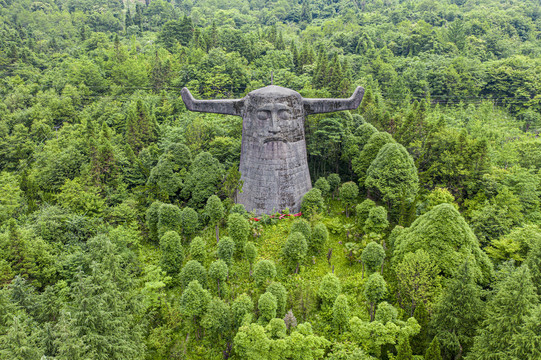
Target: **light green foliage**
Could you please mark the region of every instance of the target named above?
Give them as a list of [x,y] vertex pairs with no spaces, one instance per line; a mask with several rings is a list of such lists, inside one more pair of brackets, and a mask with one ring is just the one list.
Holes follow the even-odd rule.
[[199,226],[199,220],[197,212],[193,209],[189,207],[185,207],[181,212],[180,221],[180,226],[182,230],[183,235],[188,238],[195,233]]
[[484,304],[481,299],[482,293],[480,288],[475,282],[472,276],[470,267],[468,263],[464,263],[459,269],[454,277],[449,280],[445,290],[433,307],[433,311],[431,323],[431,327],[438,338],[445,356],[454,358],[462,348],[465,353],[469,352],[473,343],[473,339],[476,331],[480,323],[484,316]]
[[[531,248],[528,254],[525,262],[530,269],[533,283],[536,284],[541,284],[541,241],[535,241],[531,246]],[[537,285],[537,291],[540,296],[541,294],[541,285]]]
[[323,177],[321,177],[315,182],[314,187],[320,190],[323,197],[325,197],[329,195],[331,187],[330,186],[329,182]]
[[259,297],[258,304],[258,308],[260,313],[259,322],[262,323],[268,323],[272,319],[276,317],[277,307],[277,298],[272,293],[267,291]]
[[398,343],[403,339],[408,339],[416,334],[420,331],[420,327],[414,318],[408,318],[407,321],[391,321],[384,323],[377,321],[367,322],[360,319],[354,315],[349,322],[349,331],[352,341],[364,350],[380,359],[382,346],[387,344],[394,345]]
[[284,258],[288,264],[290,269],[295,269],[295,273],[297,273],[301,262],[303,261],[306,256],[308,248],[306,240],[303,234],[299,232],[291,232],[283,247],[282,252]]
[[385,145],[389,143],[394,143],[395,141],[389,133],[385,132],[374,132],[371,136],[359,155],[352,160],[352,166],[355,173],[359,178],[359,184],[364,187],[365,181],[368,175],[368,171],[371,164],[376,158],[381,148]]
[[186,288],[191,281],[196,280],[201,286],[206,287],[207,281],[207,271],[198,261],[194,260],[190,260],[185,264],[180,273],[180,280],[182,288]]
[[189,204],[196,208],[201,208],[207,199],[218,191],[219,185],[223,178],[225,172],[222,164],[209,153],[207,152],[202,152],[197,155],[193,161],[186,179],[186,184],[182,192],[185,196],[190,195],[191,197]]
[[376,310],[375,317],[375,321],[381,322],[381,323],[385,325],[389,322],[396,322],[396,321],[398,317],[398,310],[393,306],[384,300],[383,302],[379,303]]
[[381,206],[377,206],[370,209],[370,210],[363,229],[366,234],[374,233],[378,234],[384,231],[388,227],[389,223],[387,219],[387,211]]
[[375,202],[369,199],[366,199],[355,207],[355,220],[358,227],[364,231],[364,227],[369,215],[371,209],[375,207],[377,207],[376,206]]
[[333,323],[340,333],[347,329],[350,317],[350,311],[347,298],[343,293],[337,297],[335,301],[332,309],[333,313]]
[[212,338],[217,339],[224,337],[226,337],[231,327],[231,310],[229,305],[221,299],[217,298],[213,298],[208,304],[206,312],[202,318],[201,323],[202,327],[207,331]]
[[513,334],[512,342],[512,348],[511,355],[518,359],[526,359],[530,360],[539,359],[541,356],[541,305],[537,305],[533,310],[531,315],[526,318],[518,333]]
[[201,318],[206,312],[209,304],[211,300],[211,297],[207,290],[202,287],[200,283],[196,280],[191,280],[183,292],[180,301],[180,310],[183,315],[189,318]]
[[309,223],[305,220],[301,219],[296,221],[291,225],[290,232],[290,234],[297,232],[301,233],[305,238],[305,240],[309,243],[311,239],[312,231],[312,230]]
[[386,143],[380,150],[368,169],[365,184],[366,188],[371,192],[387,203],[389,210],[392,205],[395,206],[402,202],[412,202],[418,192],[419,186],[419,181],[417,173],[417,169],[411,156],[402,145],[395,143]]
[[315,213],[323,211],[324,207],[324,201],[320,190],[316,188],[313,188],[307,192],[303,197],[301,203],[301,212],[307,214]]
[[241,327],[235,336],[233,342],[235,351],[240,358],[248,360],[265,360],[269,359],[270,349],[272,341],[267,336],[263,327],[254,323]]
[[276,318],[272,318],[266,327],[266,331],[267,333],[271,339],[282,339],[286,337],[286,332],[287,330],[286,325],[283,319]]
[[205,263],[206,257],[206,245],[205,240],[200,237],[196,237],[191,241],[190,246],[190,255],[192,260],[195,260],[202,264]]
[[177,232],[173,231],[167,231],[160,239],[160,249],[162,253],[162,256],[160,264],[163,270],[167,272],[169,275],[176,276],[180,271],[182,267],[182,263],[184,258],[184,250],[181,243],[181,239]]
[[220,289],[220,284],[225,282],[226,279],[228,275],[229,270],[227,264],[222,260],[217,260],[212,263],[211,264],[209,268],[208,275],[217,285],[218,293],[221,294]]
[[372,321],[374,318],[374,313],[376,304],[387,296],[387,285],[383,277],[378,273],[374,273],[369,276],[364,286],[363,292],[365,299],[369,302],[370,308],[370,314]]
[[233,261],[233,256],[235,249],[235,244],[231,238],[227,237],[223,237],[220,241],[217,246],[217,254],[218,258],[222,260],[230,267]]
[[324,247],[328,239],[329,235],[327,228],[324,223],[317,223],[314,227],[312,231],[312,235],[310,240],[308,244],[310,252],[314,254],[318,254]]
[[416,307],[421,301],[430,308],[432,304],[439,294],[441,289],[439,276],[438,275],[440,271],[435,262],[426,251],[420,249],[413,253],[407,253],[399,264],[395,268],[398,290],[400,294],[399,304],[412,317]]
[[389,249],[390,247],[391,253],[394,253],[394,249],[396,242],[396,240],[400,234],[401,234],[404,229],[405,228],[399,225],[396,225],[393,229],[389,235],[387,239],[387,245]]
[[396,239],[393,255],[393,263],[398,264],[407,253],[421,249],[427,252],[435,263],[445,276],[451,276],[454,270],[467,260],[471,262],[471,268],[474,272],[475,279],[482,282],[488,282],[492,275],[492,266],[486,254],[482,252],[475,236],[470,228],[458,211],[451,204],[440,204],[425,214],[421,216],[408,228],[403,230]]
[[366,267],[367,271],[371,272],[378,271],[382,265],[385,258],[385,251],[381,245],[375,242],[370,242],[363,250],[361,255],[361,259],[363,263]]
[[277,282],[273,282],[267,287],[266,291],[272,293],[276,297],[277,301],[277,305],[276,316],[281,317],[285,315],[286,304],[287,300],[287,291],[281,283]]
[[340,198],[344,205],[345,205],[346,217],[350,217],[349,216],[348,208],[355,202],[357,198],[359,193],[359,189],[357,185],[353,182],[345,182],[340,188]]
[[9,219],[14,216],[18,208],[20,208],[22,204],[22,196],[23,194],[19,186],[17,177],[13,174],[5,171],[0,172],[0,204],[2,204],[0,207],[0,224],[2,224]]
[[218,196],[214,195],[209,197],[205,206],[205,211],[208,215],[210,219],[210,224],[215,226],[216,238],[217,242],[219,242],[219,222],[223,219],[224,215],[224,208],[222,203]]
[[332,273],[327,273],[322,279],[317,294],[323,308],[325,307],[330,308],[332,307],[336,299],[341,292],[342,288],[340,280]]
[[257,249],[254,244],[254,243],[250,241],[245,244],[244,249],[244,253],[246,258],[250,265],[250,270],[254,262],[257,256]]
[[535,287],[532,282],[529,268],[523,265],[517,269],[503,268],[509,274],[502,274],[503,278],[495,285],[495,293],[487,304],[485,319],[475,337],[473,347],[467,358],[472,359],[487,359],[497,357],[509,359],[514,351],[522,352],[527,350],[513,347],[513,334],[519,333],[525,322],[533,313],[535,308],[539,303],[539,299],[535,291]]
[[503,262],[512,259],[517,263],[521,263],[526,257],[530,249],[536,246],[537,243],[541,243],[541,229],[536,225],[526,225],[523,227],[519,227],[515,228],[508,234],[501,237],[501,238],[492,240],[490,245],[485,250],[490,257],[496,261]]
[[230,210],[230,214],[235,213],[237,213],[241,215],[246,215],[247,213],[247,212],[243,204],[234,204],[231,208]]
[[376,128],[371,124],[366,122],[364,122],[355,129],[355,135],[359,137],[358,144],[358,145],[361,151],[367,143],[373,134],[378,132]]
[[434,338],[427,349],[425,353],[425,360],[443,360],[441,353],[440,344],[437,336],[434,337]]
[[241,325],[242,321],[247,314],[253,314],[254,306],[252,299],[245,292],[236,297],[232,304],[231,308],[233,319],[233,324],[236,329]]
[[39,341],[38,333],[31,330],[36,327],[36,323],[24,312],[19,312],[16,314],[10,314],[8,322],[9,325],[0,339],[0,356],[4,359],[17,360],[21,359],[30,360],[40,360],[45,351]]
[[163,204],[159,207],[158,214],[158,225],[157,223],[158,237],[160,238],[168,231],[177,231],[177,233],[180,228],[181,222],[181,216],[182,212],[177,206],[170,204]]
[[228,234],[233,240],[235,244],[236,253],[241,254],[250,233],[250,226],[247,219],[242,215],[235,213],[229,215],[228,220]]
[[80,178],[76,178],[72,180],[68,179],[60,188],[60,192],[57,196],[57,203],[70,210],[78,214],[97,217],[102,216],[105,203],[104,199],[100,196],[99,187],[89,186]]
[[447,188],[436,187],[426,197],[425,201],[422,205],[420,210],[421,214],[423,214],[431,210],[436,206],[440,204],[445,203],[452,204],[458,211],[458,206],[455,202],[455,198]]
[[269,260],[261,260],[256,263],[254,270],[254,278],[257,286],[262,286],[267,283],[273,281],[276,276],[276,269],[273,261]]

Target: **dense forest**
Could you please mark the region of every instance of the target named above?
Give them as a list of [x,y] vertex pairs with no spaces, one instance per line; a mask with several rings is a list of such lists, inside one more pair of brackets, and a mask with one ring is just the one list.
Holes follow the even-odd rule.
[[[55,0],[0,0],[0,359],[61,359],[322,359],[345,360],[392,359],[503,359],[541,359],[541,3],[531,0]],[[273,72],[274,84],[294,89],[306,97],[349,97],[357,85],[367,90],[358,110],[306,117],[305,129],[312,188],[304,197],[300,214],[283,208],[267,215],[248,213],[234,198],[243,187],[238,170],[242,128],[241,117],[187,112],[179,93],[186,86],[198,99],[238,98],[270,83]]]

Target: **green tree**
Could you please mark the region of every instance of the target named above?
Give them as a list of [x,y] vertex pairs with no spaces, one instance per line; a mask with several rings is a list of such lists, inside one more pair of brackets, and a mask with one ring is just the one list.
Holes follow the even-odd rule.
[[271,292],[266,292],[260,296],[258,302],[258,308],[260,313],[259,322],[262,323],[268,323],[272,319],[276,317],[277,305],[277,299]]
[[234,328],[238,328],[241,324],[246,315],[253,315],[254,305],[252,299],[245,292],[235,298],[231,307],[233,319]]
[[200,237],[196,237],[191,241],[190,246],[190,255],[192,260],[195,260],[202,264],[205,262],[206,258],[206,244],[205,240]]
[[270,260],[261,260],[256,263],[254,270],[254,279],[257,285],[260,287],[265,284],[272,281],[276,276],[276,269],[274,263]]
[[441,353],[439,341],[437,335],[432,341],[427,349],[425,353],[425,360],[443,360]]
[[13,173],[2,171],[0,174],[0,202],[2,206],[0,209],[0,224],[2,224],[9,219],[13,217],[16,213],[18,208],[22,208],[22,196],[23,194],[20,188],[19,183],[17,177]]
[[191,166],[186,179],[186,184],[182,191],[183,196],[187,197],[190,196],[189,205],[199,209],[209,197],[217,193],[224,176],[224,169],[222,164],[208,152],[200,152],[195,158]]
[[192,320],[193,325],[195,328],[197,336],[199,337],[199,326],[201,319],[205,314],[211,300],[211,297],[207,290],[203,288],[197,280],[192,280],[185,288],[180,299],[180,310],[181,314]]
[[332,309],[333,313],[333,325],[337,328],[339,333],[343,333],[347,328],[349,322],[350,316],[350,311],[347,298],[345,295],[342,294],[337,297],[335,301]]
[[215,195],[213,195],[208,198],[205,208],[205,211],[208,215],[210,219],[210,224],[215,226],[216,240],[218,244],[219,241],[219,222],[223,219],[224,215],[224,208],[222,203],[220,199]]
[[229,305],[221,299],[217,298],[213,298],[208,304],[207,311],[203,316],[201,322],[202,327],[206,330],[213,339],[222,339],[223,337],[227,337],[231,328],[231,310]]
[[301,219],[296,221],[291,225],[290,232],[290,234],[297,232],[301,233],[305,238],[307,242],[310,242],[311,237],[312,233],[312,230],[309,223],[305,220]]
[[306,256],[308,247],[304,235],[299,232],[292,232],[288,237],[282,249],[282,253],[286,261],[289,265],[290,269],[295,268],[295,273],[298,273],[300,264]]
[[389,210],[401,202],[411,203],[416,196],[419,186],[419,181],[417,173],[417,169],[411,156],[402,145],[395,143],[387,143],[381,148],[376,157],[371,163],[368,169],[365,184],[370,193],[377,196],[386,202]]
[[411,347],[408,338],[403,338],[399,343],[397,349],[397,354],[396,359],[399,360],[413,360],[413,356]]
[[339,175],[335,173],[334,173],[327,175],[327,180],[330,186],[330,189],[333,199],[337,191],[339,186],[341,183],[341,179]]
[[248,221],[244,216],[237,213],[231,213],[228,218],[228,234],[233,240],[235,244],[236,253],[241,255],[249,235],[251,231]]
[[231,238],[227,237],[222,237],[221,241],[218,243],[217,250],[217,254],[218,258],[222,260],[229,266],[231,266],[233,261],[233,255],[235,251],[235,244]]
[[366,199],[355,207],[355,218],[357,226],[364,231],[364,227],[369,215],[371,209],[375,207],[377,207],[376,206],[375,202],[369,199]]
[[484,316],[484,305],[481,299],[482,293],[480,287],[476,284],[471,272],[470,265],[466,261],[458,270],[455,276],[449,280],[445,290],[433,307],[433,313],[430,325],[438,340],[441,345],[441,349],[445,355],[445,358],[461,358],[463,354],[467,354],[471,348],[475,334]]
[[325,245],[327,241],[329,236],[327,227],[323,223],[319,223],[314,226],[312,231],[312,235],[308,245],[311,253],[318,254],[322,250]]
[[381,301],[387,294],[387,285],[383,277],[378,273],[373,273],[367,280],[364,286],[364,295],[365,299],[369,302],[370,308],[370,313],[371,321],[375,320],[374,319],[375,311],[376,304]]
[[182,212],[177,206],[170,204],[162,204],[159,208],[158,213],[158,217],[157,230],[158,238],[160,238],[168,231],[178,231],[180,227],[181,221]]
[[373,241],[369,243],[364,249],[361,255],[361,260],[363,264],[363,269],[365,265],[368,272],[374,272],[378,270],[382,267],[385,257],[385,251],[381,245]]
[[535,308],[539,303],[538,297],[535,291],[535,287],[532,282],[529,268],[523,265],[516,269],[511,269],[509,265],[503,270],[511,272],[508,274],[504,274],[502,279],[495,286],[495,293],[491,298],[487,304],[486,313],[486,317],[475,337],[473,347],[466,359],[488,359],[497,357],[504,358],[510,358],[513,350],[513,334],[519,333],[527,318],[532,315]]
[[215,261],[210,265],[208,273],[209,277],[216,282],[218,294],[221,297],[220,283],[224,283],[228,276],[229,269],[227,265],[224,261],[220,259]]
[[533,360],[539,358],[541,355],[541,306],[537,304],[537,307],[533,310],[531,315],[526,318],[523,325],[518,333],[513,334],[511,355],[518,359],[524,359]]
[[157,139],[156,126],[154,117],[149,112],[148,108],[141,100],[137,100],[135,104],[129,109],[126,120],[125,140],[132,148],[135,154],[139,154],[142,149]]
[[37,331],[32,331],[32,328],[36,329],[36,325],[28,316],[25,312],[20,312],[17,314],[11,314],[9,321],[9,325],[0,340],[0,354],[3,359],[7,359],[20,360],[24,359],[33,360],[37,360],[41,359],[44,351],[40,343]]
[[492,275],[492,265],[485,253],[480,250],[478,241],[468,225],[458,211],[450,204],[440,204],[428,212],[416,219],[414,223],[408,228],[403,230],[396,239],[393,255],[393,264],[399,263],[407,253],[415,252],[420,249],[425,250],[445,276],[451,276],[458,267],[467,260],[471,261],[471,268],[477,281],[488,282]]
[[395,141],[389,133],[385,132],[376,132],[371,136],[359,155],[352,160],[352,166],[355,173],[359,178],[359,184],[364,187],[365,185],[365,181],[368,175],[368,171],[370,166],[377,156],[381,148],[385,145],[390,143],[394,143]]
[[207,282],[207,271],[198,261],[194,260],[190,260],[185,264],[180,273],[180,280],[181,284],[184,289],[194,280],[197,280],[200,286],[206,286]]
[[349,217],[348,207],[353,204],[356,200],[358,196],[359,192],[359,189],[357,185],[353,182],[347,182],[343,184],[342,185],[339,192],[341,201],[344,203],[345,207],[346,217]]
[[180,225],[182,232],[186,239],[190,239],[188,238],[195,233],[199,226],[199,220],[197,212],[193,209],[189,207],[185,207],[181,212],[180,217]]
[[389,222],[387,219],[387,211],[381,206],[377,206],[372,208],[371,208],[369,212],[363,229],[366,234],[374,233],[378,234],[382,232],[389,226]]
[[317,294],[318,298],[321,304],[321,307],[331,309],[336,299],[341,292],[342,286],[340,280],[332,273],[328,273],[322,278]]
[[315,188],[309,190],[305,195],[304,193],[301,203],[301,212],[306,214],[310,214],[320,212],[325,208],[323,198],[319,189]]
[[180,271],[182,267],[182,263],[184,258],[184,250],[181,243],[181,239],[177,232],[173,231],[167,231],[160,239],[160,248],[162,255],[160,264],[162,269],[172,276],[176,276]]
[[416,354],[424,354],[429,345],[430,340],[428,336],[429,313],[428,312],[424,302],[420,302],[415,308],[413,316],[417,321],[421,328],[419,333],[411,339],[412,351]]
[[250,267],[250,276],[252,276],[252,267],[255,260],[257,256],[257,249],[254,244],[253,242],[247,242],[245,246],[244,247],[244,253],[246,258],[249,263]]
[[287,298],[287,291],[283,285],[281,283],[277,282],[273,282],[267,287],[266,291],[271,293],[276,297],[277,301],[277,305],[276,316],[278,317],[282,317],[285,313],[286,304]]
[[314,187],[320,190],[322,195],[324,198],[329,195],[330,189],[330,185],[328,181],[323,177],[321,177],[315,182]]

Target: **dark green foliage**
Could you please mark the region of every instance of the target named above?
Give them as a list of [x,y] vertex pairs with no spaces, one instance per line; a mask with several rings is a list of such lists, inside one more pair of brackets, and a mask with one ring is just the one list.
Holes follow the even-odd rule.
[[191,281],[196,280],[200,286],[206,287],[207,281],[207,271],[198,261],[194,260],[190,260],[185,264],[180,273],[180,280],[182,288],[186,288]]
[[277,282],[273,282],[267,287],[266,291],[272,293],[276,297],[277,301],[277,305],[276,316],[281,317],[285,315],[286,304],[287,298],[287,291],[281,283]]
[[219,242],[219,230],[218,226],[220,221],[224,218],[224,208],[222,203],[220,199],[215,194],[209,197],[205,206],[205,211],[208,215],[210,219],[210,224],[215,226],[216,237],[216,241]]
[[395,143],[386,143],[379,151],[376,157],[371,163],[368,169],[366,178],[365,185],[368,190],[372,194],[388,204],[388,210],[392,206],[396,206],[401,202],[412,202],[417,194],[419,187],[419,181],[417,173],[417,169],[411,156],[402,145]]
[[146,223],[149,230],[149,238],[153,241],[157,242],[159,238],[158,235],[158,231],[159,213],[162,203],[158,201],[154,201],[148,208],[146,212]]
[[366,234],[375,233],[377,234],[382,232],[388,227],[389,223],[387,219],[387,212],[384,207],[379,206],[371,208],[369,212],[363,229]]
[[427,349],[430,340],[428,336],[428,331],[429,315],[425,304],[422,300],[417,307],[416,305],[413,316],[421,327],[420,332],[411,339],[412,350],[414,354],[424,354]]
[[288,264],[290,269],[294,269],[297,274],[299,269],[300,264],[304,259],[306,257],[308,246],[304,235],[299,232],[292,232],[289,236],[282,249],[282,253],[285,260]]
[[243,250],[249,235],[250,235],[250,226],[247,219],[244,216],[237,213],[233,213],[229,215],[227,225],[228,223],[228,233],[230,238],[234,241],[235,245],[236,253],[240,255]]
[[328,181],[323,177],[321,177],[315,182],[314,187],[320,190],[323,197],[325,197],[329,195],[330,189],[330,185]]
[[458,211],[451,204],[440,204],[420,217],[408,228],[402,231],[396,239],[393,256],[393,262],[398,263],[409,252],[413,252],[419,249],[424,249],[446,277],[452,275],[453,271],[466,261],[472,258],[471,268],[474,273],[475,279],[482,282],[488,282],[492,275],[492,266],[487,256],[479,247],[478,241],[468,225]]
[[228,276],[229,269],[226,263],[222,260],[218,260],[211,263],[208,273],[209,278],[215,282],[217,286],[218,294],[221,295],[220,284],[224,283]]
[[246,315],[253,315],[254,305],[252,300],[247,294],[243,293],[234,299],[231,309],[233,317],[233,324],[235,328],[238,328],[241,324]]
[[259,322],[262,323],[268,323],[272,319],[276,317],[277,305],[277,299],[271,292],[266,292],[260,296],[258,302],[258,308],[260,313]]
[[235,251],[235,244],[231,238],[227,237],[222,237],[221,241],[218,243],[217,250],[217,256],[222,260],[230,267],[233,261],[233,255]]
[[358,186],[353,182],[345,182],[340,188],[340,192],[339,190],[341,200],[344,204],[345,205],[345,209],[346,217],[349,217],[349,214],[348,209],[356,200],[358,196],[359,192]]
[[361,258],[362,261],[367,270],[367,271],[371,272],[378,271],[381,267],[385,258],[385,251],[381,245],[375,242],[370,242],[365,248],[362,253]]
[[324,201],[320,190],[316,188],[313,188],[306,193],[303,197],[301,203],[301,212],[306,214],[310,214],[314,212],[319,212],[323,211],[324,207]]
[[189,203],[192,207],[201,208],[209,197],[217,193],[221,182],[225,173],[223,165],[208,152],[201,152],[194,159],[190,168],[183,191],[184,196],[191,196]]
[[252,271],[252,266],[257,256],[257,249],[254,244],[253,242],[247,242],[244,247],[244,254],[247,260],[250,265],[250,275]]
[[256,284],[260,287],[267,283],[271,282],[275,278],[276,274],[276,269],[274,263],[270,260],[261,260],[256,263],[254,270],[254,277]]
[[312,230],[309,223],[305,220],[304,219],[300,219],[300,220],[294,222],[291,226],[290,230],[290,234],[297,232],[301,233],[305,238],[308,243],[310,242],[312,233]]
[[182,230],[183,235],[187,238],[191,237],[195,233],[199,226],[199,220],[197,212],[193,209],[189,207],[185,207],[181,212],[180,221],[180,226]]
[[191,241],[190,246],[190,255],[192,260],[195,260],[202,264],[205,262],[206,258],[206,244],[204,240],[200,237],[196,237]]
[[317,295],[322,307],[331,308],[339,294],[341,293],[342,287],[340,280],[332,273],[327,273],[322,279],[318,289]]
[[228,333],[231,327],[231,311],[230,306],[221,299],[215,298],[208,303],[208,306],[206,312],[201,321],[201,325],[209,334],[212,338],[217,339],[227,336]]
[[324,223],[319,223],[314,226],[312,231],[312,235],[310,240],[308,244],[310,252],[315,254],[320,252],[324,247],[326,243],[329,236],[327,228]]
[[441,353],[439,341],[437,335],[432,341],[426,351],[425,355],[424,356],[425,360],[443,360]]
[[370,306],[370,312],[371,320],[374,320],[375,311],[375,307],[379,301],[385,298],[387,294],[387,285],[383,277],[378,273],[373,273],[367,280],[364,286],[364,297],[368,302]]
[[195,323],[206,313],[211,297],[207,290],[205,290],[197,280],[192,280],[185,288],[180,299],[180,310],[183,315],[189,318],[193,318]]
[[330,186],[330,191],[333,195],[333,199],[336,192],[341,182],[341,179],[339,175],[335,173],[333,173],[328,175],[327,180]]
[[179,231],[181,224],[182,211],[176,206],[171,204],[163,204],[159,207],[158,216],[158,223],[157,225],[158,235],[160,239],[167,231]]
[[395,359],[398,360],[413,360],[412,350],[409,341],[410,340],[406,337],[401,340],[398,345],[397,350],[397,355]]
[[149,112],[148,108],[141,100],[137,100],[128,113],[126,121],[126,128],[125,137],[126,141],[132,148],[135,154],[139,154],[141,150],[152,142],[156,140],[155,120]]
[[175,276],[179,273],[182,267],[182,263],[184,258],[184,250],[181,243],[181,239],[179,235],[174,231],[168,231],[161,237],[160,242],[160,249],[162,253],[161,264],[162,269],[170,275]]
[[369,199],[366,199],[361,203],[356,206],[355,211],[355,217],[356,223],[359,228],[364,231],[364,227],[369,215],[371,209],[375,207],[376,206],[375,202]]
[[359,155],[352,160],[352,166],[355,173],[359,178],[359,184],[364,187],[365,181],[368,175],[368,171],[370,166],[377,156],[381,148],[385,145],[389,143],[394,143],[395,141],[389,133],[385,132],[376,132],[371,136]]

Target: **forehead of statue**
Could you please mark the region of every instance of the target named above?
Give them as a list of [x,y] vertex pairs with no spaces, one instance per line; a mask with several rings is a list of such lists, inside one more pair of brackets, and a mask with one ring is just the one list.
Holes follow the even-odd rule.
[[296,91],[278,86],[271,85],[266,87],[255,90],[246,95],[246,99],[248,104],[249,110],[264,108],[271,104],[280,104],[285,107],[297,108],[302,106],[302,96]]

